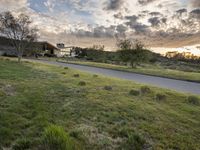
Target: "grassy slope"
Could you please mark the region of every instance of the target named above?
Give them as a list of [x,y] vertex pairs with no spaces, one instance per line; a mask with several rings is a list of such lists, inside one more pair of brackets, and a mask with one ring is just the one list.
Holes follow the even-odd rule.
[[[156,65],[150,65],[146,64],[146,65],[142,67],[138,67],[133,69],[127,66],[123,66],[111,64],[101,63],[81,61],[68,61],[68,63],[80,64],[85,65],[99,67],[111,69],[126,71],[131,72],[144,74],[151,75],[159,76],[164,77],[176,79],[191,81],[200,82],[200,73],[198,72],[188,72],[172,69],[166,69],[160,66]],[[65,62],[67,61],[61,60],[58,61]]]
[[[128,94],[131,89],[138,89],[142,86],[131,82],[108,78],[102,76],[96,77],[90,74],[83,73],[70,69],[34,63],[23,62],[22,64],[18,64],[14,61],[0,60],[0,139],[0,146],[9,147],[18,140],[23,138],[30,139],[32,148],[37,148],[42,133],[45,127],[51,124],[56,124],[64,127],[66,131],[70,133],[79,144],[86,149],[115,149],[127,146],[126,149],[132,144],[137,143],[137,137],[135,143],[128,135],[133,134],[137,135],[146,141],[142,148],[152,147],[154,149],[200,149],[200,116],[200,107],[192,105],[187,103],[187,96],[185,95],[166,90],[151,87],[151,93],[140,96],[132,96]],[[165,94],[168,98],[164,101],[155,101],[155,94],[157,92]],[[107,91],[102,88],[107,85],[113,86],[113,91]],[[77,84],[81,81],[85,81],[87,86],[81,86]],[[79,78],[72,77],[76,73],[80,74]]]

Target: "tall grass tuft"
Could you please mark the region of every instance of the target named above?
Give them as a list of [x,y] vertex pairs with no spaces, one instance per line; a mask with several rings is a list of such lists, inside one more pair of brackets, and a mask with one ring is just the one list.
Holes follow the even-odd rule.
[[188,99],[188,103],[199,106],[200,104],[200,99],[196,96],[189,96]]
[[47,127],[44,132],[42,139],[42,144],[45,150],[73,150],[74,148],[74,144],[72,140],[69,135],[65,132],[63,128],[60,127],[55,125],[50,125],[52,126]]

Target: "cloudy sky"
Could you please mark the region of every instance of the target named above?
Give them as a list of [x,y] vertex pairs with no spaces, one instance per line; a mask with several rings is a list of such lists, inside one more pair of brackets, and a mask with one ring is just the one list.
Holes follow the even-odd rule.
[[200,44],[200,0],[0,0],[0,12],[10,10],[14,14],[24,13],[29,15],[32,19],[34,24],[40,29],[40,40],[47,40],[54,44],[62,42],[68,45],[82,46],[86,47],[91,46],[94,44],[98,44],[105,45],[107,49],[114,49],[117,39],[122,38],[141,39],[148,47],[178,47],[182,46]]

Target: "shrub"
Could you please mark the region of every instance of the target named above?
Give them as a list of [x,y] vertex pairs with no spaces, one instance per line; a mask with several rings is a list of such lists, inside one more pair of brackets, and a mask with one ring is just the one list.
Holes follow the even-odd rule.
[[53,125],[50,125],[52,126],[47,127],[44,132],[42,139],[42,145],[43,145],[45,150],[70,150],[74,149],[74,145],[73,142],[69,136],[64,130],[63,128]]
[[67,69],[65,70],[70,69],[68,67],[64,67],[64,69]]
[[146,86],[143,86],[140,88],[141,94],[147,94],[151,92],[150,88]]
[[112,91],[112,87],[110,86],[106,86],[105,85],[104,90],[111,91]]
[[77,78],[80,77],[80,76],[81,75],[77,74],[72,75]]
[[123,145],[123,148],[129,150],[142,150],[144,146],[145,142],[145,140],[139,136],[139,135],[134,133],[130,133],[128,136],[126,143]]
[[158,101],[162,101],[166,100],[166,95],[158,93],[157,95],[156,93],[155,99]]
[[136,90],[130,90],[129,94],[135,96],[141,95],[140,94],[140,92]]
[[65,75],[67,73],[65,72],[61,72],[61,74]]
[[86,84],[86,82],[82,81],[80,81],[79,84],[81,86],[85,86]]
[[0,97],[6,96],[6,93],[2,91],[1,90],[0,88]]
[[188,99],[188,103],[195,105],[200,105],[200,101],[198,97],[194,96],[189,96]]
[[17,140],[13,147],[13,150],[23,150],[30,149],[31,145],[31,141],[26,139],[26,138],[22,139]]
[[93,75],[94,78],[95,76],[95,78],[99,76],[97,75]]

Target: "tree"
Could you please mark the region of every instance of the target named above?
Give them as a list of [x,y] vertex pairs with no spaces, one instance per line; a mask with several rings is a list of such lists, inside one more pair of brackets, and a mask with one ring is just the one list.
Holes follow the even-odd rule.
[[141,42],[137,40],[133,43],[129,40],[127,39],[123,40],[120,40],[118,44],[117,44],[120,49],[119,52],[119,56],[121,60],[125,62],[129,62],[130,63],[132,68],[136,67],[136,64],[138,64],[142,62],[144,62],[148,60],[148,53],[144,48],[144,44]]
[[24,51],[29,44],[37,39],[37,29],[32,27],[31,28],[31,23],[32,23],[30,19],[27,15],[23,14],[21,14],[17,17],[13,16],[11,12],[7,11],[9,12],[4,12],[0,14],[0,31],[1,35],[5,36],[5,37],[9,38],[10,42],[12,45],[16,50],[18,58],[18,62],[20,62],[23,55]]

